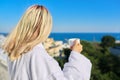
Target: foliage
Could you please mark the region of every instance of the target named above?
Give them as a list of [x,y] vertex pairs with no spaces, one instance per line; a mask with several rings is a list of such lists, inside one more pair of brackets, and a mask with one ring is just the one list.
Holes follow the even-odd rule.
[[[102,38],[104,39],[103,40],[102,44],[105,43],[104,46],[100,46],[102,45],[100,43],[96,43],[85,41],[81,41],[82,46],[83,44],[83,49],[82,54],[84,55],[91,60],[92,64],[92,66],[91,79],[89,80],[120,80],[120,57],[114,55],[110,53],[109,48],[104,47],[107,46],[113,46],[114,40],[114,39],[109,36],[108,36],[104,38],[108,38],[106,39]],[[69,58],[70,52],[71,50],[67,48],[68,49],[64,49],[63,51],[66,56],[63,58],[58,57],[57,56],[56,61],[57,59],[60,65],[62,69],[64,64],[64,63],[68,61],[68,56]],[[108,45],[108,43],[113,43],[110,45]],[[106,43],[106,40],[108,41]],[[109,39],[110,37],[110,40],[108,40]]]
[[103,38],[101,40],[101,46],[104,47],[110,47],[115,45],[115,38],[111,36],[103,36]]
[[120,46],[120,43],[116,43],[115,46]]

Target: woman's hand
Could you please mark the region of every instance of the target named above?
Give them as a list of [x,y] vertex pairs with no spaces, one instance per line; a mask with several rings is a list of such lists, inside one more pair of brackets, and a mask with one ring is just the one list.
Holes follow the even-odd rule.
[[81,52],[83,49],[81,44],[76,40],[75,39],[74,44],[71,48],[71,50],[81,53]]

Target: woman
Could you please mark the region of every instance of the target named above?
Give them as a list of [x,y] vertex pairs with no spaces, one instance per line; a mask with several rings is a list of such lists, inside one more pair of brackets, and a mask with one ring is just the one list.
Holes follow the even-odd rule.
[[79,53],[82,51],[82,45],[76,42],[75,40],[75,42],[71,49],[72,49],[69,59],[68,64],[67,62],[64,66],[63,72],[61,69],[58,64],[46,51],[42,44],[48,37],[51,31],[52,25],[52,19],[50,14],[45,7],[38,5],[34,5],[30,7],[29,7],[19,22],[15,28],[7,38],[3,46],[4,50],[7,52],[8,56],[8,69],[10,76],[10,80],[88,80],[90,79],[91,67],[91,63],[86,57]]

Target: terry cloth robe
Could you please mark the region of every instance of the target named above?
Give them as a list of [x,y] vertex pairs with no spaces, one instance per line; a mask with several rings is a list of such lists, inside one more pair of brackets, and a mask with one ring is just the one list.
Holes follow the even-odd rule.
[[43,43],[40,43],[37,45],[30,51],[25,54],[22,55],[21,58],[15,59],[17,60],[11,61],[8,57],[8,63],[9,79],[12,80],[90,80],[91,69],[92,65],[89,59],[84,56],[81,54],[77,52],[73,51],[71,51],[68,62],[66,63],[65,64],[63,69],[62,71],[57,61],[49,55],[42,44]]

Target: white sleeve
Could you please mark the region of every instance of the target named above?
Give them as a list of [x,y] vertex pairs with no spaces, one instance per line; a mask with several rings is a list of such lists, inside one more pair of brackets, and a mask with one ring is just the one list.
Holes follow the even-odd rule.
[[[68,79],[69,80],[90,80],[91,69],[92,65],[89,59],[86,58],[86,57],[79,53],[74,51],[72,51],[70,55],[68,63],[67,62],[64,66],[63,72],[64,74]],[[74,79],[69,79],[72,78]]]
[[[68,63],[67,62],[64,66],[63,72],[60,68],[58,64],[55,60],[51,59],[49,62],[49,60],[45,60],[48,58],[40,57],[42,53],[45,54],[46,54],[48,53],[44,50],[43,50],[39,52],[39,49],[38,51],[34,51],[38,53],[34,53],[37,55],[32,55],[32,58],[30,62],[30,72],[28,73],[32,74],[30,76],[31,79],[29,80],[88,80],[90,79],[91,69],[91,62],[85,57],[81,54],[74,51],[71,52]],[[48,75],[50,76],[47,76]]]
[[86,58],[86,57],[79,53],[74,51],[72,51],[70,55],[68,63],[65,63],[63,70],[64,71],[61,70],[60,72],[60,70],[54,73],[53,73],[52,77],[54,77],[48,80],[90,80],[91,69],[92,65],[89,59]]

